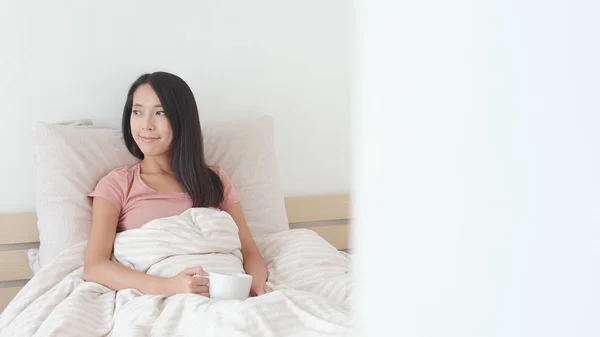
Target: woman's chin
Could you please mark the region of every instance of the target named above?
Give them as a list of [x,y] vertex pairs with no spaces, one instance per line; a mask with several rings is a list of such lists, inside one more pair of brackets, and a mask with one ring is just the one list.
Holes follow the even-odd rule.
[[140,147],[140,149],[146,158],[147,157],[156,157],[164,155],[168,152],[161,149],[151,148],[144,147]]

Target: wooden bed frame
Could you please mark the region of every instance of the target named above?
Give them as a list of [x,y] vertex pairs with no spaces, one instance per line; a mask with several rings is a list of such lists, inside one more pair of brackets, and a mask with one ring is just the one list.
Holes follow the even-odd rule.
[[[0,313],[33,275],[29,265],[27,254],[28,249],[37,247],[39,243],[39,238],[35,213],[16,213],[0,214]],[[308,228],[315,231],[339,250],[346,250],[350,249],[349,240],[349,221],[350,217],[349,204],[349,195],[345,194],[338,195],[328,195],[297,197],[288,197],[285,201],[290,228]]]

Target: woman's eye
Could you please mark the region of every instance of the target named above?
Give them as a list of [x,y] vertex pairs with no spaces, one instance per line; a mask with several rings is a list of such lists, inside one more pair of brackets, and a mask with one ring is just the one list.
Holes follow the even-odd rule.
[[157,111],[156,114],[160,116],[164,116],[165,114],[165,112],[163,111]]
[[139,115],[142,113],[138,110],[133,110],[132,113],[134,115]]

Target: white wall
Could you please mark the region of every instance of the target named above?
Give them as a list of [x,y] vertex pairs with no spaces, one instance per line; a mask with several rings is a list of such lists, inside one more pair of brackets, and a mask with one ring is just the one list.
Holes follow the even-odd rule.
[[357,7],[357,110],[355,122],[356,220],[353,227],[356,256],[357,298],[356,307],[361,336],[524,336],[600,336],[600,134],[600,48],[598,42],[600,2],[578,0],[460,1],[408,1],[362,0]]
[[142,72],[165,70],[179,74],[190,84],[198,101],[202,122],[207,123],[268,114],[276,117],[278,156],[284,190],[289,195],[347,192],[350,184],[350,148],[349,123],[351,60],[351,4],[345,0],[288,2],[273,0],[239,1],[230,0],[208,1],[58,1],[11,0],[0,2],[0,105],[2,120],[0,124],[0,212],[34,210],[32,127],[36,121],[56,122],[80,118],[91,118],[98,124],[118,127],[124,98],[129,84]]

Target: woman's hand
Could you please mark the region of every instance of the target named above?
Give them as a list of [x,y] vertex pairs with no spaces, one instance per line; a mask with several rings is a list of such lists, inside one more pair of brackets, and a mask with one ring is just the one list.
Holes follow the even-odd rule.
[[260,254],[254,254],[247,257],[244,264],[244,268],[246,273],[252,275],[252,283],[250,293],[251,296],[257,296],[272,292],[272,290],[266,283],[268,276],[267,268],[265,263],[263,259]]
[[194,267],[186,269],[174,276],[166,279],[164,286],[164,293],[170,296],[183,293],[193,293],[208,297],[209,297],[209,290],[208,279],[203,277],[194,277],[194,275],[205,276],[209,274],[205,272],[202,267]]
[[224,210],[231,215],[238,227],[241,244],[241,249],[244,260],[244,270],[253,277],[250,294],[252,296],[256,296],[271,292],[272,290],[266,283],[268,276],[267,266],[261,254],[258,249],[250,231],[242,210],[240,203],[239,202]]
[[253,296],[259,296],[264,294],[269,293],[273,291],[271,287],[270,287],[265,283],[264,282],[261,286],[259,282],[259,284],[255,285],[253,281],[253,286],[252,284],[250,295]]

